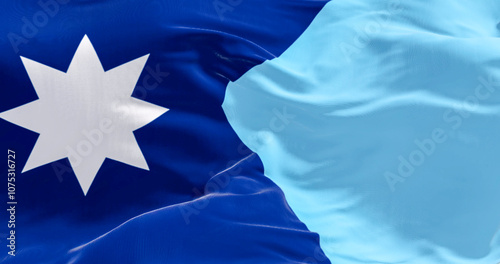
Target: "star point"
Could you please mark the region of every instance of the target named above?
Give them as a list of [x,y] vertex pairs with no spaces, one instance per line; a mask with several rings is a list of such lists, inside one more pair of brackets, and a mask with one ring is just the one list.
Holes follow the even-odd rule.
[[85,35],[77,49],[67,71],[63,72],[27,58],[20,57],[39,99],[4,112],[0,114],[0,118],[40,134],[23,170],[25,172],[64,158],[68,158],[84,194],[87,194],[103,162],[108,158],[145,170],[149,168],[133,132],[155,120],[169,110],[169,109],[131,97],[132,93],[149,57],[148,54],[107,71],[104,70],[97,54],[89,38]]

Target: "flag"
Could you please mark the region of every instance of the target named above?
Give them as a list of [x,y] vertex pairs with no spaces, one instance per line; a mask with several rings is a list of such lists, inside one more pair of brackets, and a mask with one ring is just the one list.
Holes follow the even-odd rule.
[[1,196],[2,212],[0,221],[1,263],[315,263],[331,263],[320,248],[319,235],[309,230],[289,206],[281,189],[265,175],[261,158],[243,143],[230,125],[222,108],[227,84],[238,79],[251,68],[279,56],[300,36],[327,1],[196,0],[188,1],[152,0],[148,1],[130,0],[42,0],[38,1],[4,1],[0,3],[0,147],[3,159]]
[[481,264],[500,263],[500,211],[498,207],[500,180],[500,126],[499,17],[500,3],[496,1],[392,1],[332,1],[327,4],[304,33],[280,56],[253,68],[236,81],[229,83],[223,106],[231,124],[244,143],[260,156],[264,164],[265,174],[282,188],[292,209],[311,231],[319,233],[322,248],[332,263]]

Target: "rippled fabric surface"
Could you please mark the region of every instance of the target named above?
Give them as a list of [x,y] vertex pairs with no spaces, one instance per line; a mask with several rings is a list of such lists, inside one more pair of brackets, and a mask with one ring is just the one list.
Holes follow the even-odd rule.
[[[276,58],[297,39],[327,1],[265,1],[257,0],[227,1],[113,0],[27,1],[21,0],[0,2],[0,117],[0,147],[3,163],[7,161],[7,150],[15,152],[16,175],[15,188],[15,228],[6,226],[11,213],[7,213],[7,166],[2,167],[0,197],[2,212],[0,220],[0,263],[262,263],[330,263],[320,248],[318,235],[309,231],[288,206],[280,188],[264,176],[261,159],[243,144],[228,123],[221,107],[227,83],[240,77],[244,72],[268,59]],[[64,129],[65,119],[51,118],[37,112],[20,114],[11,120],[9,114],[35,101],[60,96],[54,92],[61,80],[48,78],[47,71],[62,79],[68,69],[76,70],[75,74],[93,94],[82,88],[81,97],[53,100],[45,108],[78,124],[73,118],[89,115],[110,106],[98,104],[101,99],[94,95],[111,87],[120,90],[115,84],[96,80],[92,74],[81,74],[78,70],[90,73],[97,72],[100,63],[106,74],[137,58],[148,58],[133,91],[134,103],[150,106],[129,114],[148,115],[151,109],[170,109],[165,113],[151,118],[139,128],[129,134],[137,155],[147,163],[139,166],[107,157],[99,168],[87,192],[76,178],[75,162],[69,163],[67,157],[51,158],[63,143],[58,141],[75,136],[75,140],[98,128],[89,126],[80,132],[68,135]],[[76,147],[82,160],[94,157],[93,149],[103,150],[99,142],[110,139],[108,134],[95,137],[96,133],[80,141]],[[21,117],[59,136],[50,143],[40,139],[45,135],[17,120]],[[7,239],[15,229],[15,256],[8,255]],[[23,173],[27,160],[36,157],[43,162]],[[80,98],[89,105],[96,103],[95,109],[78,109]],[[128,109],[119,105],[109,115],[120,114]],[[139,122],[126,115],[120,122]],[[130,80],[130,75],[124,73],[118,82]],[[117,155],[131,155],[128,151],[116,151]],[[132,64],[126,64],[135,70],[141,70]],[[42,116],[46,123],[32,116]],[[39,142],[35,156],[32,151]],[[68,109],[61,108],[60,104],[68,105]],[[77,108],[78,115],[70,109]],[[75,154],[68,150],[68,157]]]
[[500,199],[500,30],[500,1],[450,1],[330,1],[306,31],[283,55],[254,68],[238,80],[229,84],[223,107],[233,127],[246,144],[262,158],[266,174],[282,188],[293,210],[310,229],[320,234],[322,247],[333,263],[491,264],[500,262],[500,210],[498,206]]

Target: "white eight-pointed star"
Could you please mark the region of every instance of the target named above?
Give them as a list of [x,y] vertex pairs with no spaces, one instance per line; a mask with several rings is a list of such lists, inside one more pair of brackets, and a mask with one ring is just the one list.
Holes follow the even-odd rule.
[[112,159],[141,169],[150,170],[135,138],[133,132],[156,119],[169,109],[131,97],[133,91],[149,55],[144,56],[105,72],[97,54],[89,39],[86,35],[81,42],[66,73],[23,57],[21,58],[39,99],[0,114],[1,118],[40,134],[23,170],[24,172],[67,157],[85,195],[86,195],[98,171],[106,158]]

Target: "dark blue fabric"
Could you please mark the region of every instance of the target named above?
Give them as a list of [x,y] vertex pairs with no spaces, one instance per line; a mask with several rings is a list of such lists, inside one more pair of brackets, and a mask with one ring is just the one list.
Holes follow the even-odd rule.
[[[108,159],[103,163],[88,193],[85,197],[66,158],[20,174],[36,141],[38,134],[0,119],[0,152],[7,154],[7,149],[15,150],[18,173],[16,179],[16,257],[8,256],[6,246],[0,252],[1,263],[329,263],[319,247],[318,235],[308,231],[289,208],[280,189],[264,176],[261,161],[238,138],[228,123],[221,107],[228,80],[235,80],[252,67],[281,54],[301,34],[327,1],[248,0],[206,1],[201,0],[179,1],[108,0],[36,1],[0,1],[0,113],[38,99],[21,60],[22,56],[65,72],[84,34],[91,40],[106,71],[147,54],[151,54],[133,96],[171,110],[134,133],[149,167],[149,172]],[[8,214],[2,211],[0,231],[3,246],[6,241]],[[1,204],[6,207],[7,187],[0,189]],[[1,177],[0,185],[6,186],[6,177]],[[239,164],[225,173],[220,173],[235,164]]]

